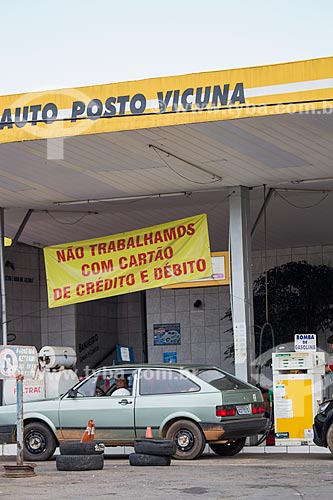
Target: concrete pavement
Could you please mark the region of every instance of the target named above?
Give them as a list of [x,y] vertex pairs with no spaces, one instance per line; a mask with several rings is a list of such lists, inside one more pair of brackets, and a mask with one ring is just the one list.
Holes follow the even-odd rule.
[[228,459],[205,453],[201,458],[194,461],[172,461],[171,467],[134,467],[129,465],[127,455],[106,454],[103,471],[69,472],[57,472],[55,460],[37,463],[36,477],[19,479],[4,478],[1,472],[1,463],[16,461],[14,457],[0,457],[0,494],[11,500],[45,498],[52,500],[92,498],[108,498],[127,499],[133,496],[138,499],[167,499],[180,500],[195,498],[233,500],[275,500],[299,498],[303,500],[327,499],[332,497],[332,483],[331,473],[333,462],[333,456],[329,453],[250,453],[246,451]]

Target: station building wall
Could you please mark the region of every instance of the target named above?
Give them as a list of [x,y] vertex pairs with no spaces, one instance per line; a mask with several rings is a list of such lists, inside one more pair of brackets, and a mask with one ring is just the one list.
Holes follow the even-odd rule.
[[[116,343],[133,346],[135,362],[163,362],[163,353],[169,351],[177,351],[177,361],[181,363],[200,363],[215,364],[231,372],[235,371],[231,360],[225,352],[233,341],[230,321],[222,319],[230,307],[229,286],[224,286],[166,290],[159,288],[90,302],[51,309],[47,308],[46,281],[42,249],[18,244],[9,257],[5,269],[7,304],[8,342],[19,345],[35,345],[38,350],[45,345],[74,347],[78,357],[78,367],[81,371],[87,366],[91,368],[103,360],[103,364],[110,364],[115,356],[104,357]],[[252,274],[254,280],[267,269],[293,261],[297,262],[303,260],[313,265],[323,264],[333,266],[333,245],[320,245],[311,247],[293,248],[253,252],[252,257]],[[155,346],[153,340],[154,324],[180,323],[181,333],[181,345],[172,346]],[[326,350],[326,340],[324,335],[318,339],[319,347]],[[197,308],[193,307],[197,299],[203,304]]]
[[143,306],[143,298],[141,293],[135,293],[56,308],[48,308],[45,269],[42,249],[18,243],[9,256],[5,271],[8,344],[25,345],[35,345],[38,351],[44,345],[73,347],[77,354],[77,367],[80,373],[84,374],[87,369],[94,368],[101,360],[110,365],[115,358],[115,354],[107,355],[117,343],[133,346],[135,360],[139,362],[143,361],[145,357],[144,348],[144,340],[145,330],[142,316]]

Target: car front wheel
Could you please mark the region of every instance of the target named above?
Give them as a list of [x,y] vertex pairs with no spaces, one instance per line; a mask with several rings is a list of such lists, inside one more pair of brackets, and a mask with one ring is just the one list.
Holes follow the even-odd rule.
[[246,438],[242,438],[223,444],[210,444],[210,446],[214,453],[215,453],[221,456],[231,456],[235,455],[240,452],[243,448],[245,444]]
[[52,457],[57,446],[57,443],[53,433],[45,424],[38,422],[31,422],[25,426],[24,433],[24,459],[28,461],[45,461]]
[[201,430],[195,423],[187,420],[178,420],[170,426],[166,434],[166,439],[174,441],[176,444],[176,452],[173,456],[174,459],[192,460],[200,456],[202,453],[206,444],[205,439]]

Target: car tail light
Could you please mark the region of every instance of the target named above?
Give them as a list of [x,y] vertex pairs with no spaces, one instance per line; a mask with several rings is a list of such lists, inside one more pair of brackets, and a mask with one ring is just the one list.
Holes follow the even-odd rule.
[[262,414],[266,411],[265,410],[264,406],[253,406],[252,411],[253,414]]
[[218,417],[235,416],[237,413],[237,411],[235,407],[226,406],[224,407],[216,407],[216,416]]

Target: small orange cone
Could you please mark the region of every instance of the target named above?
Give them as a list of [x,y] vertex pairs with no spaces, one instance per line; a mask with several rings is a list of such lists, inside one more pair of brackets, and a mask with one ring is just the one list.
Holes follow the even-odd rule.
[[95,426],[96,427],[94,423],[93,423],[91,427],[91,432],[89,437],[90,437],[89,441],[91,442],[94,441],[95,430]]
[[81,442],[88,442],[90,441],[91,429],[93,424],[93,420],[89,420],[85,431],[84,431],[83,435],[81,439]]
[[149,425],[146,429],[145,437],[148,438],[153,438],[152,428]]

